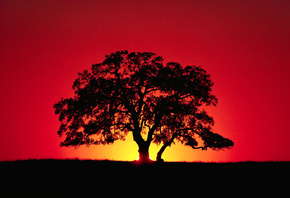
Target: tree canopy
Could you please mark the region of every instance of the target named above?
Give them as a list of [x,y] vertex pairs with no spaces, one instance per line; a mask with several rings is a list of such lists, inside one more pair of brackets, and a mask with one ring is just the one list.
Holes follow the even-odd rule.
[[61,142],[61,146],[71,146],[107,144],[111,144],[118,140],[125,140],[127,134],[132,132],[134,140],[139,147],[139,159],[145,161],[149,159],[148,149],[151,143],[162,145],[156,159],[160,160],[166,147],[177,141],[194,149],[205,149],[210,148],[216,150],[230,147],[234,145],[232,141],[212,131],[214,121],[212,117],[207,114],[203,107],[217,104],[217,97],[211,93],[213,84],[208,73],[201,66],[183,66],[175,62],[170,62],[164,65],[162,57],[150,52],[137,52],[119,51],[106,56],[103,62],[92,65],[91,71],[85,70],[78,74],[78,78],[73,82],[74,98],[63,98],[54,105],[55,111],[61,123],[58,133],[59,137],[65,135],[65,139]]

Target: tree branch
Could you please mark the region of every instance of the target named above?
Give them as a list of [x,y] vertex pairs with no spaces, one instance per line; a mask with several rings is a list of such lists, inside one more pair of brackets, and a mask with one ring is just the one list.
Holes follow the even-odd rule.
[[149,144],[150,144],[153,139],[153,134],[155,130],[160,124],[160,122],[163,116],[162,114],[158,114],[156,111],[155,116],[155,122],[154,124],[149,131],[148,134],[146,142]]
[[150,125],[146,124],[146,120],[145,119],[144,126],[148,127],[149,130],[151,130],[151,129]]
[[205,147],[200,147],[202,146],[198,147],[190,147],[193,149],[202,149],[203,150],[207,148]]
[[147,94],[153,91],[156,91],[161,89],[159,88],[154,88],[150,90],[147,89],[145,93],[143,94]]
[[171,139],[167,142],[165,142],[158,152],[157,155],[157,161],[163,161],[161,158],[161,156],[165,149],[169,146],[171,146],[171,145],[176,137],[177,137],[178,133],[179,132],[176,132],[172,135]]

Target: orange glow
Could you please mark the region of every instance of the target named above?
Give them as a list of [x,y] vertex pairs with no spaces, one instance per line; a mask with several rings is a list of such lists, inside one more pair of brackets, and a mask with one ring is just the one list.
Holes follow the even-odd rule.
[[[139,156],[135,159],[138,161],[139,161]],[[152,161],[153,161],[151,157],[148,158]]]
[[[139,161],[139,155],[136,159],[136,161]],[[151,157],[148,158],[152,161],[153,161]]]

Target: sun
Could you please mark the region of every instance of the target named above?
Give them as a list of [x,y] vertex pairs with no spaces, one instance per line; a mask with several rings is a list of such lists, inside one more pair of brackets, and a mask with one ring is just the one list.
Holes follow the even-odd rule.
[[[139,161],[139,155],[136,160],[137,161]],[[148,158],[152,161],[153,161],[151,157]]]

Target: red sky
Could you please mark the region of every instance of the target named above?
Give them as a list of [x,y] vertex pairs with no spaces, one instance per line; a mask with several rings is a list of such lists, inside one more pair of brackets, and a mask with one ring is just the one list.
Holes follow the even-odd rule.
[[[290,50],[290,4],[288,0],[264,1],[173,1],[169,0],[155,1],[19,1],[1,0],[0,5],[0,103],[1,107],[0,122],[0,161],[33,158],[77,158],[132,160],[138,156],[137,147],[130,136],[126,142],[118,141],[114,146],[104,146],[80,147],[79,149],[59,147],[60,140],[57,136],[59,122],[52,107],[60,98],[72,96],[72,84],[78,72],[90,68],[92,64],[102,61],[105,55],[118,50],[141,51],[150,51],[164,57],[165,61],[175,61],[185,65],[201,65],[210,73],[214,84],[214,92],[219,100],[218,106],[209,110],[216,123],[213,130],[235,141],[235,146],[232,150],[218,151],[199,151],[175,144],[164,152],[164,159],[171,161],[203,161],[290,160],[289,100]],[[155,158],[157,148],[151,148],[151,156]]]

